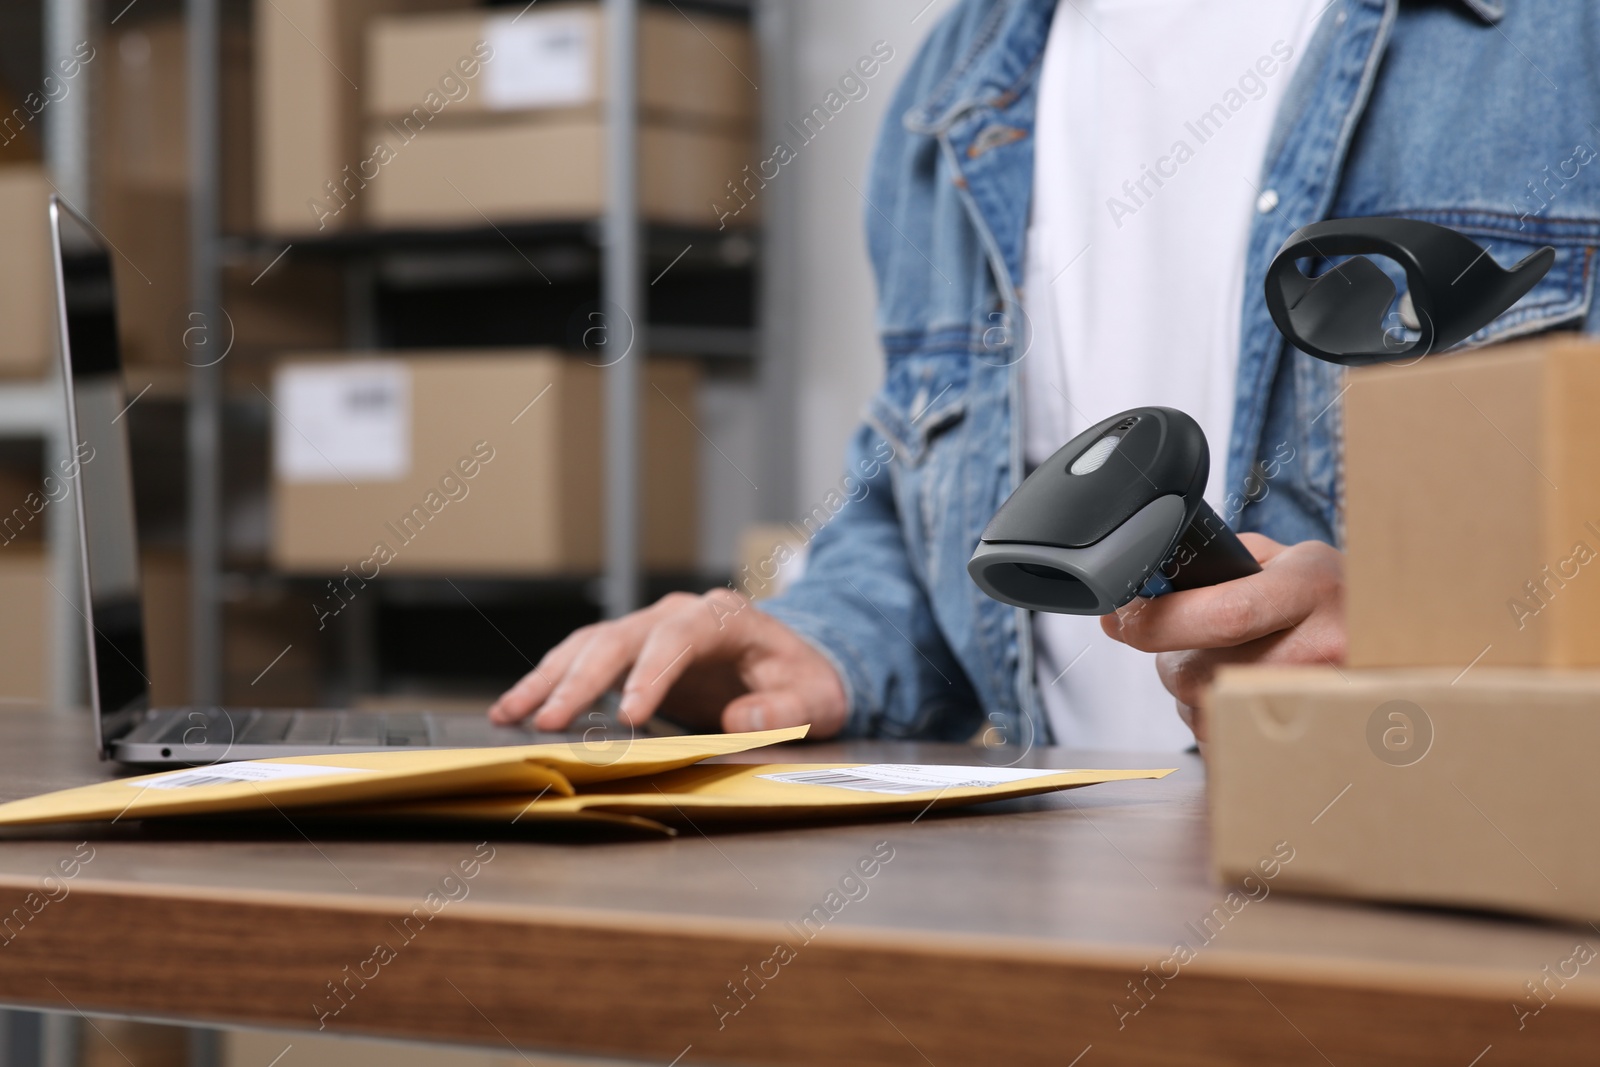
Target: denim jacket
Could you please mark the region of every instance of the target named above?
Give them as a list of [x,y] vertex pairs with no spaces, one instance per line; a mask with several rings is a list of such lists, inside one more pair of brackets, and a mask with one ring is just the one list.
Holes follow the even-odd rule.
[[[872,161],[865,214],[887,373],[850,445],[847,474],[860,483],[851,500],[813,540],[805,576],[764,608],[796,630],[834,663],[850,697],[850,734],[964,740],[988,724],[992,738],[1024,743],[1051,736],[1035,688],[1031,631],[1026,613],[986,598],[964,570],[983,528],[1024,475],[1018,366],[1027,349],[1017,307],[1031,192],[1038,76],[1055,0],[964,0],[933,31],[898,88]],[[1556,247],[1555,266],[1522,301],[1467,342],[1470,347],[1552,328],[1595,330],[1591,309],[1600,213],[1600,6],[1568,0],[1455,0],[1446,3],[1335,0],[1320,15],[1276,118],[1257,185],[1260,192],[1249,236],[1235,412],[1226,461],[1228,521],[1283,542],[1341,540],[1341,370],[1286,346],[1260,295],[1270,258],[1294,229],[1330,217],[1401,215],[1453,226],[1475,238],[1504,267],[1545,243]]]

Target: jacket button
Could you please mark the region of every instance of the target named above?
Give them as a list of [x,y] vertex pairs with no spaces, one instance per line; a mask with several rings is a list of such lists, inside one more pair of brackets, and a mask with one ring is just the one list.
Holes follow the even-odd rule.
[[1260,194],[1256,202],[1256,210],[1262,214],[1270,213],[1278,207],[1280,201],[1279,194],[1273,189],[1268,189]]

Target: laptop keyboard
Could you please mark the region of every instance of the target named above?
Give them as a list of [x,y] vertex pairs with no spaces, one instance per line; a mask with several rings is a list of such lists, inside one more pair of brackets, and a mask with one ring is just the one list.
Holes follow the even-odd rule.
[[372,747],[426,746],[429,742],[427,714],[343,711],[261,710],[228,713],[219,709],[193,709],[176,714],[166,730],[156,739],[158,743],[230,744],[341,745]]

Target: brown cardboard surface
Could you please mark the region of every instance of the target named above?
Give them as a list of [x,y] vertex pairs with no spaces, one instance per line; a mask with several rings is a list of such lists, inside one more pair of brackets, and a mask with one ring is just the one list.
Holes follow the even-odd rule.
[[233,706],[318,706],[323,704],[321,651],[327,647],[327,634],[319,635],[315,611],[305,594],[281,588],[272,592],[260,592],[251,599],[227,605],[224,618],[224,699]]
[[[303,573],[431,573],[508,575],[593,574],[602,559],[602,455],[601,370],[580,358],[547,349],[411,353],[401,361],[411,372],[411,457],[409,474],[395,481],[294,483],[274,477],[273,557],[280,569]],[[693,425],[698,367],[688,360],[651,360],[642,394],[641,553],[645,566],[660,570],[692,570],[696,560],[698,437]],[[494,454],[468,482],[468,495],[444,505],[424,523],[402,523],[481,441]],[[377,544],[388,548],[371,565]]]
[[1600,807],[1600,780],[1591,758],[1600,741],[1600,672],[1478,667],[1459,677],[1457,670],[1237,669],[1224,671],[1209,698],[1210,736],[1207,753],[1214,870],[1224,882],[1242,879],[1285,841],[1295,854],[1274,881],[1274,889],[1371,900],[1488,909],[1587,922],[1600,914],[1600,853],[1589,846],[1591,814]]
[[[286,1045],[292,1044],[296,1067],[527,1067],[527,1060],[516,1054],[420,1043],[353,1039],[347,1036],[331,1037],[297,1033],[290,1039],[274,1032],[233,1030],[221,1033],[223,1046],[222,1067],[260,1067],[282,1053]],[[554,1058],[541,1052],[538,1062],[541,1067],[580,1067],[579,1060],[566,1057]],[[609,1063],[583,1058],[581,1067],[627,1067],[619,1062]]]
[[740,533],[738,567],[734,576],[734,587],[752,600],[758,601],[780,594],[802,569],[791,563],[806,551],[806,543],[789,524],[759,523],[747,527]]
[[48,557],[41,546],[18,540],[0,546],[0,614],[0,713],[7,704],[44,702],[48,697],[48,688],[46,643],[52,611],[51,592],[46,580]]
[[150,681],[152,706],[179,707],[189,703],[190,681],[190,610],[187,557],[178,551],[147,550],[141,554],[141,588],[146,639],[145,645],[146,669]]
[[[1548,516],[1544,528],[1538,602],[1524,597],[1526,609],[1539,608],[1538,615],[1522,618],[1530,630],[1548,615],[1548,663],[1562,665],[1600,666],[1600,579],[1600,566],[1590,568],[1600,555],[1600,345],[1573,343],[1551,347],[1544,383],[1544,408],[1550,414],[1541,427],[1549,481],[1545,486]],[[1551,564],[1557,580],[1547,585],[1543,565]],[[1567,579],[1574,562],[1579,570],[1577,577]]]
[[183,364],[185,316],[191,310],[188,247],[188,197],[181,188],[124,184],[105,189],[100,196],[105,207],[98,223],[113,248],[112,269],[117,301],[118,330],[125,364]]
[[48,199],[52,190],[39,164],[19,163],[0,166],[0,321],[6,325],[0,332],[0,375],[11,377],[38,377],[44,375],[55,355],[54,282],[48,223]]
[[[186,31],[181,18],[130,18],[121,22],[103,49],[102,106],[97,106],[97,223],[112,244],[125,362],[178,366],[207,358],[202,352],[185,347],[184,337],[193,338],[188,255],[189,170],[186,83]],[[225,272],[223,304],[230,320],[209,343],[239,350],[341,344],[343,305],[335,267],[323,267],[313,281],[299,264],[280,265],[255,285],[250,283],[266,264],[230,266]],[[222,64],[222,222],[228,233],[254,230],[255,150],[251,43],[241,27],[224,32]]]
[[[319,704],[322,665],[318,654],[326,639],[318,637],[312,597],[285,590],[257,591],[248,597],[231,600],[224,605],[223,634],[224,702],[237,707],[315,706]],[[187,556],[179,552],[147,549],[140,558],[146,634],[146,670],[151,682],[152,706],[179,707],[190,703],[190,612]]]
[[[5,81],[0,81],[0,166],[15,164],[40,163],[43,158],[41,140],[37,127],[38,117],[46,106],[38,93],[19,94]],[[81,65],[74,77],[82,76]]]
[[227,266],[223,272],[223,303],[234,352],[259,357],[290,348],[327,348],[344,342],[346,305],[343,273],[336,262],[294,260],[293,252],[266,270],[271,261]]
[[[275,0],[254,5],[255,93],[256,220],[262,232],[289,235],[319,232],[318,215],[307,206],[324,195],[326,182],[340,180],[344,166],[358,163],[362,88],[367,82],[363,61],[364,35],[368,20],[375,14],[468,6],[471,0]],[[356,222],[360,208],[326,219],[326,230],[346,229]]]
[[[469,124],[431,124],[407,135],[386,121],[371,124],[368,141],[392,146],[392,156],[349,202],[362,202],[372,225],[390,227],[483,226],[485,218],[500,222],[595,218],[602,212],[604,195],[604,129],[598,118],[588,114],[559,113],[551,117],[510,117]],[[709,227],[720,219],[714,204],[752,158],[747,136],[657,124],[644,124],[639,134],[641,214],[652,221]],[[754,220],[760,201],[736,218],[740,225]]]
[[129,1062],[154,1067],[172,1067],[189,1062],[189,1031],[182,1027],[129,1020],[101,1018],[77,1030],[80,1045],[78,1067],[125,1067]]
[[189,283],[187,196],[183,190],[129,185],[106,191],[103,229],[114,246],[113,261],[124,362],[131,365],[160,365],[186,369],[185,364],[206,362],[219,344],[235,355],[263,356],[286,348],[323,348],[343,343],[344,308],[342,276],[336,264],[296,260],[293,252],[263,274],[270,262],[228,265],[223,271],[222,311],[215,339],[195,329]]
[[1600,448],[1600,345],[1558,337],[1427,361],[1409,368],[1382,366],[1352,372],[1345,405],[1348,662],[1355,667],[1505,665],[1600,666]]
[[[103,194],[126,188],[184,194],[189,186],[186,33],[182,18],[124,19],[98,53],[95,63],[101,94],[95,100],[97,182]],[[223,229],[231,234],[253,231],[254,165],[252,51],[243,28],[230,27],[223,33],[221,66],[221,208]]]
[[[753,39],[747,23],[740,20],[645,6],[639,13],[639,107],[648,116],[710,121],[750,128],[759,117],[754,81],[759,83]],[[603,104],[605,99],[605,15],[597,3],[542,4],[520,15],[516,9],[383,17],[373,19],[368,35],[367,68],[372,91],[363,98],[367,115],[375,117],[403,116],[422,104],[429,92],[440,92],[440,80],[464,57],[473,56],[476,42],[493,43],[495,22],[543,20],[567,11],[584,17],[592,53],[590,94],[583,104]],[[478,79],[459,100],[452,99],[445,113],[450,116],[495,110]],[[485,62],[515,61],[515,56],[493,56]]]
[[65,489],[58,479],[52,478],[50,488],[43,485],[41,455],[30,450],[20,450],[16,456],[7,456],[0,464],[0,549],[15,544],[42,545],[47,521],[42,517],[49,504],[48,493],[54,492],[59,500]]

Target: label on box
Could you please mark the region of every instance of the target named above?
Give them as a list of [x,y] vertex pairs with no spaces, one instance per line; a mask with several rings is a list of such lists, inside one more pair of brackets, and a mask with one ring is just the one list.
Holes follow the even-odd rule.
[[216,785],[238,784],[242,782],[262,782],[366,772],[357,768],[301,764],[288,764],[254,761],[242,761],[172,772],[151,779],[127,781],[127,785],[150,789],[177,789]]
[[909,794],[970,787],[988,788],[1034,778],[1047,777],[1063,773],[1058,770],[1023,770],[980,766],[914,765],[879,764],[842,768],[820,768],[813,770],[775,773],[757,776],[766,779],[793,784],[821,785],[866,792],[888,794]]
[[386,360],[283,367],[274,382],[274,464],[278,479],[298,484],[401,480],[409,473],[411,461],[411,382],[409,370],[402,362]]
[[557,11],[488,20],[484,37],[493,50],[493,57],[484,64],[483,101],[493,111],[586,104],[595,98],[595,19],[582,12]]

